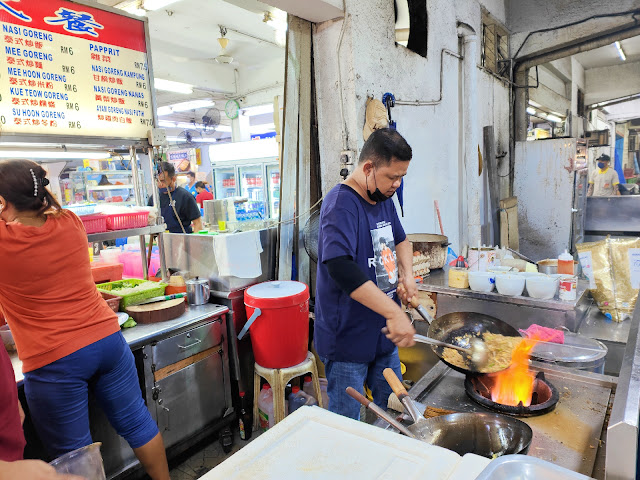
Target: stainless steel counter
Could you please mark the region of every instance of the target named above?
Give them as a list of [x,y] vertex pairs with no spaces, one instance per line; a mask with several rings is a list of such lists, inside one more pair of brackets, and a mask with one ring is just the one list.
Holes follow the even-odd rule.
[[548,300],[537,299],[526,296],[506,296],[495,292],[485,293],[475,292],[469,289],[459,289],[448,286],[448,270],[435,270],[418,285],[418,290],[436,294],[437,316],[453,312],[477,312],[493,316],[517,328],[525,329],[533,323],[552,328],[565,327],[575,333],[588,310],[591,301],[587,289],[588,281],[579,280],[576,301],[564,301],[556,298]]
[[[139,324],[135,327],[123,330],[123,335],[133,351],[136,349],[155,340],[159,340],[167,336],[179,333],[183,330],[191,328],[213,316],[226,313],[229,309],[225,306],[210,304],[198,306],[187,306],[186,312],[178,318],[172,320],[150,324]],[[16,381],[19,385],[23,381],[24,377],[22,373],[22,363],[19,359],[17,353],[10,353]]]
[[[599,479],[616,480],[632,480],[636,478],[640,406],[640,305],[637,305],[631,320],[620,324],[608,322],[596,309],[591,309],[579,333],[621,345],[625,348],[618,377],[587,372],[534,362],[532,366],[536,370],[542,370],[560,392],[560,401],[555,411],[538,417],[524,419],[534,430],[534,439],[529,454]],[[439,362],[417,381],[408,393],[412,398],[424,404],[454,411],[485,411],[485,409],[468,398],[463,389],[463,376]],[[389,428],[382,420],[374,423],[383,428]]]

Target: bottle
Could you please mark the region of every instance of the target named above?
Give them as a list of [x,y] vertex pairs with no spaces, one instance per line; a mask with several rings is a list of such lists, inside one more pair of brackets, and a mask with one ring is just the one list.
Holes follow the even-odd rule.
[[272,427],[275,423],[273,403],[273,393],[269,384],[268,383],[263,385],[258,398],[259,420],[260,426],[264,432],[265,431]]
[[246,403],[246,399],[245,392],[239,392],[240,400],[239,425],[240,435],[241,440],[250,440],[252,433],[252,415]]
[[292,390],[292,393],[289,397],[289,401],[290,413],[292,413],[299,408],[306,405],[317,405],[317,402],[315,398],[307,394],[303,391],[301,391],[299,387],[295,386]]
[[562,254],[558,257],[558,266],[557,273],[559,274],[574,275],[574,261],[573,256],[569,254],[567,250]]
[[304,378],[303,388],[302,389],[305,393],[314,398],[315,398],[315,393],[314,391],[312,378],[310,375],[306,375]]

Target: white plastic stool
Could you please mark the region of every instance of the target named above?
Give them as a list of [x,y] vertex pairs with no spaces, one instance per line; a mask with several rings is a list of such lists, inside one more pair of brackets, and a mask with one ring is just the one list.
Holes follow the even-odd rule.
[[254,405],[253,410],[254,430],[259,429],[258,399],[260,391],[260,377],[264,378],[271,386],[273,393],[275,424],[284,419],[285,415],[285,388],[289,381],[294,378],[309,373],[312,375],[312,381],[315,395],[319,406],[324,408],[315,357],[312,352],[308,352],[307,357],[303,362],[292,367],[277,369],[273,369],[262,367],[256,362],[254,366]]

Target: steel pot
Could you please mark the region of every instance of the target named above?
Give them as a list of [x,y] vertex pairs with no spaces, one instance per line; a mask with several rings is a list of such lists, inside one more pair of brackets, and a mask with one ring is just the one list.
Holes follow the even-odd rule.
[[408,234],[407,239],[412,243],[414,252],[419,252],[427,257],[431,270],[443,268],[446,264],[447,252],[449,244],[447,236],[435,234]]
[[202,305],[208,303],[210,295],[209,279],[201,279],[198,277],[185,281],[188,303],[191,305]]

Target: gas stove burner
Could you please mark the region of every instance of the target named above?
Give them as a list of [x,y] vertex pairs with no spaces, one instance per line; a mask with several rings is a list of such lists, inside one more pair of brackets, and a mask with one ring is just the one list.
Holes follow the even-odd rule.
[[559,394],[557,390],[550,382],[546,380],[543,372],[539,372],[534,379],[534,388],[531,405],[528,407],[524,407],[521,402],[518,406],[511,406],[498,403],[491,400],[491,391],[493,384],[493,379],[490,375],[467,376],[464,384],[467,395],[476,402],[485,407],[498,412],[516,416],[525,416],[523,417],[542,415],[551,412],[555,407],[559,399]]

